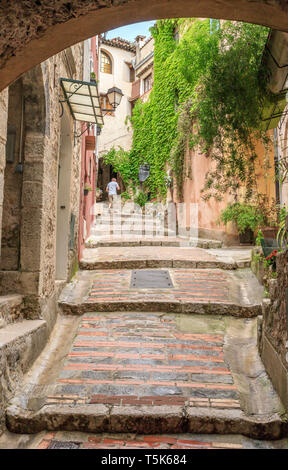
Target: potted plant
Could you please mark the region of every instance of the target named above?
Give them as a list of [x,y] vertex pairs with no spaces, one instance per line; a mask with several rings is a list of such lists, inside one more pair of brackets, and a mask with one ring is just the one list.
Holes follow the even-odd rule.
[[240,244],[254,244],[254,232],[261,224],[263,218],[259,210],[255,206],[248,204],[239,202],[230,204],[221,212],[220,219],[226,226],[228,222],[233,222],[236,224],[239,234]]
[[96,199],[100,199],[101,195],[102,195],[102,191],[101,189],[97,187],[96,190],[95,195]]
[[257,207],[259,212],[262,216],[262,220],[260,228],[263,235],[264,240],[276,240],[278,229],[278,220],[277,205],[275,200],[269,203],[267,196],[262,194],[257,194]]
[[90,72],[90,82],[92,82],[96,83],[96,76],[95,72]]
[[91,192],[92,190],[92,188],[87,184],[85,184],[84,187],[84,195],[87,196],[90,190]]

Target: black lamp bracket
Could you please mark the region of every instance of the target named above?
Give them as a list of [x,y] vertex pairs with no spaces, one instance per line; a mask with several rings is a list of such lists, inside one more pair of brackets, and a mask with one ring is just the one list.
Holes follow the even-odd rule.
[[85,128],[80,134],[76,134],[76,132],[74,132],[74,137],[76,138],[80,138],[85,132],[89,130],[92,124],[90,123],[88,123],[88,124]]

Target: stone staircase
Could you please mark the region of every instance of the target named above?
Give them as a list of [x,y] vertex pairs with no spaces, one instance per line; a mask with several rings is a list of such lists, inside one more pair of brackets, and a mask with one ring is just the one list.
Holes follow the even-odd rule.
[[167,212],[159,212],[150,210],[148,213],[143,209],[137,208],[128,212],[119,208],[119,210],[109,210],[108,205],[102,204],[100,214],[96,214],[96,218],[89,237],[86,242],[86,247],[91,248],[107,246],[192,246],[204,248],[222,248],[222,242],[217,240],[199,239],[196,230],[191,230],[191,233],[184,229],[176,226],[168,227],[168,216]]
[[[207,249],[189,245],[192,239],[166,235],[158,238],[153,224],[153,237],[149,240],[137,227],[135,240],[125,238],[132,233],[122,233],[123,219],[119,220],[121,236],[115,240],[105,211],[100,217],[105,229],[99,230],[98,217],[81,264],[81,269],[63,289],[58,303],[61,314],[51,339],[33,367],[26,376],[20,391],[10,402],[6,414],[7,429],[14,433],[37,433],[45,431],[71,431],[95,433],[133,433],[139,435],[179,434],[183,433],[243,435],[255,439],[279,439],[288,434],[288,423],[282,418],[283,408],[260,359],[257,347],[258,317],[261,313],[263,289],[250,269],[250,251],[239,249],[227,250],[219,246]],[[124,221],[130,218],[139,221],[136,215],[125,214]],[[152,225],[147,233],[152,237]]]
[[[0,360],[1,370],[0,393],[0,410],[3,410],[7,401],[13,396],[15,389],[22,380],[24,375],[29,369],[42,350],[47,341],[48,335],[46,321],[40,320],[25,320],[23,313],[24,300],[21,295],[15,294],[11,294],[0,297]],[[5,419],[4,414],[0,412],[0,429],[3,424]]]

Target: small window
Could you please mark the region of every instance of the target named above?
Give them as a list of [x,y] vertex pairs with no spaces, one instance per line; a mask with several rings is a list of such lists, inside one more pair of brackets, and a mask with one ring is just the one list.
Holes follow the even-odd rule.
[[214,32],[219,30],[220,28],[220,20],[216,19],[214,19],[210,18],[210,34],[213,34]]
[[109,56],[105,52],[101,51],[101,66],[100,68],[101,72],[105,73],[112,74],[112,62]]
[[8,129],[7,133],[6,152],[6,162],[13,163],[14,161],[15,148],[16,136],[16,127],[12,126],[9,126]]
[[[107,95],[101,95],[100,98],[100,104],[102,111],[106,113],[106,115],[114,116],[113,108],[108,99]],[[107,112],[110,108],[111,110],[111,112]],[[106,111],[104,111],[105,109]]]
[[152,88],[153,79],[152,78],[152,72],[151,74],[147,76],[144,80],[144,93],[148,91]]
[[134,82],[135,80],[135,72],[134,68],[131,67],[130,70],[130,82]]

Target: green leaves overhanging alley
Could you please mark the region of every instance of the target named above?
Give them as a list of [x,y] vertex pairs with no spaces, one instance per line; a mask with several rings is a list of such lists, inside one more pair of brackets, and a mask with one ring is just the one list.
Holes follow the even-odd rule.
[[[104,161],[112,165],[115,171],[119,172],[127,188],[139,187],[138,178],[139,165],[148,162],[150,166],[150,175],[144,184],[144,190],[149,191],[153,197],[165,198],[167,190],[166,170],[170,166],[177,183],[178,195],[181,201],[187,144],[215,161],[213,168],[206,176],[203,197],[220,199],[225,192],[236,194],[240,185],[245,182],[247,200],[252,195],[254,187],[254,165],[256,157],[255,144],[260,141],[267,147],[270,143],[266,133],[260,129],[260,119],[263,99],[268,93],[265,86],[266,76],[261,67],[261,60],[269,28],[255,25],[225,21],[218,30],[212,32],[209,20],[171,19],[157,21],[156,25],[150,30],[155,40],[154,59],[154,79],[153,88],[148,101],[144,103],[138,100],[133,110],[131,121],[133,129],[133,140],[131,150],[127,152],[120,148],[113,148],[104,157]],[[174,33],[177,27],[180,32],[180,42],[175,42]]]

